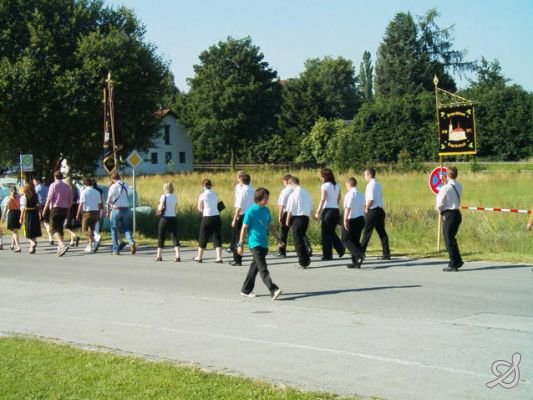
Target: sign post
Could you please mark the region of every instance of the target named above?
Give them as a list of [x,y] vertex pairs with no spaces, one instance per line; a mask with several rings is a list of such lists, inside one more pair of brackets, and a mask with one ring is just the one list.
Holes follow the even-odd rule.
[[[428,183],[431,190],[436,196],[440,189],[444,184],[447,177],[447,168],[443,166],[441,161],[441,166],[435,168],[430,174]],[[440,249],[441,225],[442,219],[439,212],[438,216],[437,233],[437,251],[441,250]]]
[[142,158],[136,150],[133,150],[126,159],[127,163],[131,166],[132,170],[133,188],[133,234],[135,237],[136,229],[136,180],[135,171],[138,166],[143,162]]

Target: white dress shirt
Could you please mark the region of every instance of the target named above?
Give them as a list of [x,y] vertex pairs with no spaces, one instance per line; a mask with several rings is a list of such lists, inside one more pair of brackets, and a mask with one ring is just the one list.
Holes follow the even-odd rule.
[[441,187],[437,196],[436,201],[436,209],[441,212],[448,210],[460,210],[460,198],[462,191],[462,185],[458,182],[452,179],[449,179],[447,184]]
[[107,202],[112,208],[129,208],[128,197],[128,185],[119,180],[110,187],[108,195]]
[[364,216],[365,199],[362,193],[358,191],[354,186],[346,194],[344,198],[344,208],[350,210],[348,216],[347,214],[347,219],[354,219],[359,217]]
[[286,208],[288,199],[292,192],[293,191],[291,187],[287,186],[285,186],[283,190],[280,193],[278,200],[277,205],[280,206],[284,207],[286,212]]
[[92,187],[85,187],[81,192],[80,198],[80,202],[82,205],[82,209],[84,212],[93,211],[99,211],[102,200],[100,192]]
[[254,203],[254,188],[249,185],[243,185],[242,189],[238,191],[238,197],[236,200],[235,207],[240,209],[239,215],[243,215]]
[[326,182],[321,185],[321,191],[325,191],[326,194],[324,203],[323,208],[339,208],[338,200],[340,191],[340,188],[338,184],[334,184],[330,182]]
[[312,212],[313,207],[311,195],[310,196],[309,192],[299,186],[296,186],[290,195],[288,199],[286,208],[289,213],[293,216],[310,216]]
[[218,199],[217,194],[209,189],[205,189],[200,195],[198,200],[203,203],[203,216],[206,217],[216,216],[220,214],[217,207]]
[[374,179],[371,179],[367,184],[365,193],[365,197],[366,201],[372,200],[372,205],[368,208],[372,209],[379,208],[383,208],[383,202],[381,185]]

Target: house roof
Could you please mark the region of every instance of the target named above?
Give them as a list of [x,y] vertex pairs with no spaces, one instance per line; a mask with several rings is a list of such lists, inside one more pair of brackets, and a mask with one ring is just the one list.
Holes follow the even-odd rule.
[[157,111],[156,110],[155,114],[157,118],[163,118],[167,115],[169,115],[169,114],[173,116],[177,119],[178,117],[176,113],[170,109],[161,109]]

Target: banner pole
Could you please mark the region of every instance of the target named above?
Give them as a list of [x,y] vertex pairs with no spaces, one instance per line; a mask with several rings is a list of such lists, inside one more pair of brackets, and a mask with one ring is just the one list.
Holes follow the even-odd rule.
[[[435,91],[436,119],[437,142],[439,145],[439,151],[440,153],[440,136],[439,119],[439,115],[440,101],[438,93],[438,86],[439,80],[435,74],[433,80]],[[438,215],[437,228],[437,252],[441,251],[440,250],[441,230],[442,217],[439,211]],[[439,153],[440,175],[441,182],[442,184],[442,157]]]
[[135,168],[132,169],[133,187],[133,199],[132,203],[133,207],[133,235],[135,238],[136,232],[136,181]]
[[[437,250],[439,253],[440,249],[441,233],[442,217],[439,211],[438,215],[437,234]],[[441,183],[445,183],[443,181],[443,176],[442,172],[443,168],[442,157],[439,157],[440,164],[441,178]]]

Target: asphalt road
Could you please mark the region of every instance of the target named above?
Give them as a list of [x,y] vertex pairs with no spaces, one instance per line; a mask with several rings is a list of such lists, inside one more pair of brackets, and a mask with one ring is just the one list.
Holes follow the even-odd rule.
[[[307,390],[320,390],[346,395],[375,396],[386,399],[533,399],[533,266],[468,261],[459,273],[443,273],[444,260],[394,258],[389,262],[369,257],[361,270],[346,269],[347,257],[321,263],[316,256],[309,270],[296,269],[294,253],[285,259],[268,256],[272,278],[284,291],[279,301],[272,301],[259,277],[256,286],[257,299],[243,298],[238,294],[248,267],[215,264],[213,251],[208,251],[203,264],[193,263],[194,249],[184,249],[181,263],[174,263],[169,248],[164,254],[164,262],[154,262],[155,248],[141,248],[134,257],[126,253],[114,258],[104,245],[98,254],[86,255],[81,248],[73,249],[61,258],[55,257],[53,248],[44,246],[34,255],[0,250],[0,333],[5,334],[26,334],[56,339],[82,346],[101,346],[119,351],[195,364],[210,370],[262,379]],[[497,378],[490,369],[496,360],[511,362],[514,353],[520,378],[515,387],[507,389],[499,385],[490,389],[485,385]],[[512,367],[500,365],[496,372],[503,374]],[[504,383],[513,381],[511,373]],[[248,252],[244,264],[251,259]]]

